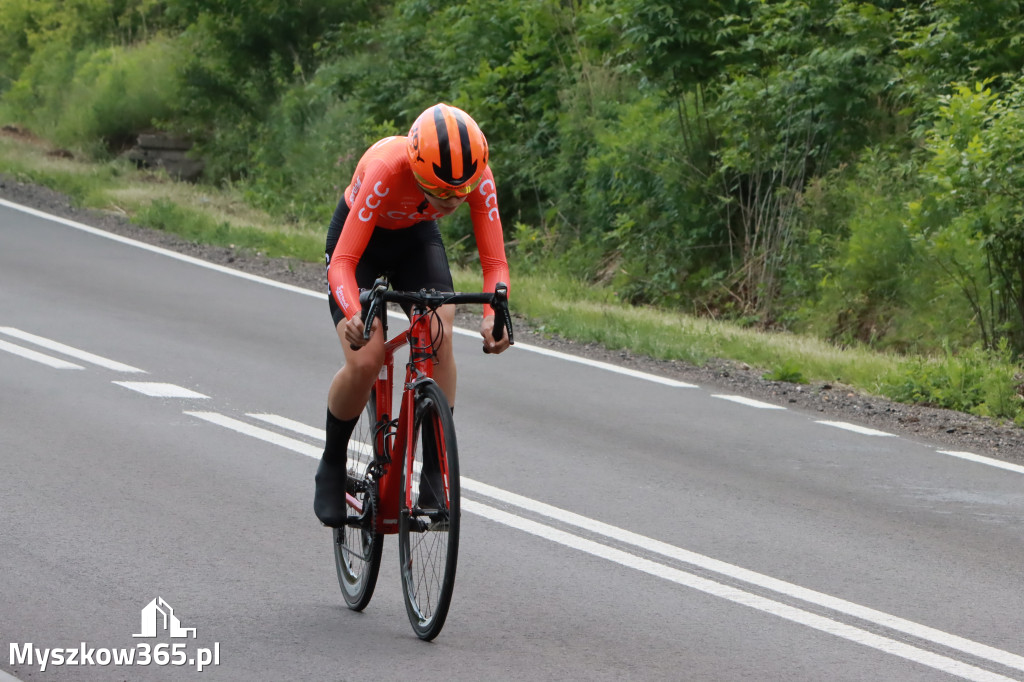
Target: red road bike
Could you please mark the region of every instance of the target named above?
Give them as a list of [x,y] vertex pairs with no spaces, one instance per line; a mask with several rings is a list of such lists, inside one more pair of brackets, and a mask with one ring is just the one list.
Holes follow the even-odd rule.
[[[506,285],[499,283],[494,293],[406,292],[390,291],[387,280],[381,279],[360,296],[366,324],[365,338],[369,339],[373,319],[378,316],[385,341],[385,360],[365,409],[350,440],[348,455],[347,503],[350,513],[345,527],[334,529],[334,550],[338,579],[347,605],[354,610],[364,610],[373,595],[381,560],[384,534],[397,534],[404,601],[411,625],[419,638],[430,641],[441,632],[450,606],[456,572],[460,524],[460,483],[456,433],[448,401],[432,377],[436,350],[444,340],[432,334],[432,319],[441,305],[487,303],[495,309],[494,337],[500,341],[507,329],[510,344],[513,340]],[[394,354],[406,344],[410,348],[398,416],[392,413]],[[387,340],[387,302],[405,305],[411,317],[407,331]]]

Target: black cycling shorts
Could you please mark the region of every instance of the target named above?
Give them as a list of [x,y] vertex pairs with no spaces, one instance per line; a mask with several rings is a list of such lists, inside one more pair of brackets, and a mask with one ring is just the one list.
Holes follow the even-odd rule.
[[[452,291],[454,287],[447,257],[437,220],[419,222],[407,228],[391,229],[376,227],[357,265],[355,274],[358,287],[362,290],[371,288],[375,280],[382,275],[387,276],[394,290],[417,291],[421,289],[434,289],[438,291]],[[326,258],[328,265],[350,209],[343,198],[339,203],[332,219],[326,238]],[[344,314],[329,291],[330,310],[335,326],[345,319]]]

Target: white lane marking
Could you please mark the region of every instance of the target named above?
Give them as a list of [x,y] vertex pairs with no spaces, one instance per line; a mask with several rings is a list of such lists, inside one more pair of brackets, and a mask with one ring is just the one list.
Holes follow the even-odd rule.
[[[323,293],[297,287],[222,266],[120,236],[79,223],[0,199],[0,205],[93,234],[105,238],[222,273],[289,291],[322,299]],[[586,359],[525,344],[517,344],[521,349],[589,366],[616,372],[659,383],[683,387],[697,387],[693,385],[618,367],[610,364]],[[211,413],[186,413],[226,426],[224,420],[242,425],[246,429],[240,429],[233,426],[227,427],[252,435],[251,431],[254,427]],[[277,438],[306,447],[297,451],[312,457],[319,457],[319,453],[309,451],[306,444],[269,432],[264,432],[269,435],[263,438],[272,442]],[[843,423],[820,422],[856,431],[862,429],[870,435],[892,436],[890,434]],[[457,333],[476,337],[477,333],[463,329],[455,329]],[[994,650],[1016,659],[1023,658],[998,650]],[[792,586],[802,592],[803,588]],[[467,479],[463,479],[463,484],[467,484]],[[284,445],[288,449],[296,448]],[[736,569],[742,572],[746,569]],[[977,646],[988,648],[984,645]],[[775,579],[766,578],[771,581]]]
[[[528,344],[518,342],[511,348],[532,352],[537,354],[583,365],[667,386],[681,388],[699,388],[696,385],[607,363],[577,356]],[[460,334],[479,338],[479,331],[474,332],[469,330],[456,328],[452,331]]]
[[[15,210],[121,243],[132,246],[215,271],[303,295],[324,300],[328,294],[324,291],[315,291],[291,285],[219,265],[98,229],[81,223],[49,214],[2,199],[0,205]],[[579,357],[518,342],[515,348],[596,368],[673,387],[696,388],[695,385],[633,370],[602,362]],[[479,337],[479,332],[455,327],[453,331],[458,334]]]
[[300,454],[317,459],[321,457],[321,449],[304,442],[290,438],[274,432],[254,426],[218,413],[208,412],[186,411],[185,414],[192,416],[229,429],[271,443]]
[[539,523],[469,500],[462,500],[462,509],[488,519],[618,564],[745,606],[893,655],[969,680],[984,681],[995,680],[1006,681],[1012,679],[962,662],[891,639],[733,587],[721,584]]
[[115,371],[129,373],[146,373],[144,370],[97,355],[42,337],[11,327],[0,327],[0,333],[7,335],[68,356]]
[[325,435],[323,427],[319,429],[298,421],[278,415],[261,413],[249,413],[248,416],[277,426],[303,435],[324,440]]
[[865,435],[884,437],[895,437],[894,434],[876,430],[845,422],[829,421],[820,420],[815,423],[822,424]]
[[[303,435],[317,439],[322,442],[325,440],[325,430],[312,427],[300,422],[279,415],[260,413],[249,413],[248,416]],[[372,448],[369,444],[350,439],[348,447],[348,451],[354,454],[365,457],[373,457]],[[318,460],[321,455],[318,450],[314,456]]]
[[[325,440],[325,430],[312,427],[300,422],[279,415],[260,413],[249,413],[248,416],[300,434],[315,438],[322,442]],[[369,444],[350,439],[348,450],[361,456],[372,457],[373,453],[372,448]],[[322,453],[316,452],[315,457],[319,459]]]
[[12,209],[101,237],[215,271],[299,294],[325,299],[327,292],[317,292],[222,266],[160,247],[118,235],[71,220],[50,214],[2,199],[0,199],[0,205]]
[[[505,490],[462,476],[461,483],[463,489],[571,526],[733,579],[741,581],[869,622],[1012,668],[1024,671],[1024,657],[911,621],[746,569],[687,550]],[[249,415],[291,430],[323,440],[323,432],[300,422],[275,415],[254,415]],[[320,452],[316,449],[310,456],[320,458]],[[367,451],[370,446],[361,444]]]
[[52,368],[59,369],[75,369],[82,370],[84,367],[29,349],[1,340],[0,341],[0,349],[29,360],[46,365]]
[[463,476],[460,483],[464,489],[592,533],[722,575],[895,630],[1010,667],[1024,671],[1024,657],[1001,650],[829,595],[806,588],[687,550],[508,491],[464,477]]
[[[89,233],[94,235],[155,253],[211,270],[299,294],[316,298],[323,298],[325,293],[298,287],[223,266],[108,232],[74,221],[50,214],[0,198],[0,205],[18,211]],[[576,356],[519,342],[516,347],[523,350],[649,381],[674,387],[697,388],[694,384],[678,381]],[[855,431],[872,435],[892,436],[890,434],[854,426],[831,422],[820,422]],[[478,336],[478,332],[456,327],[453,332],[468,336]]]
[[978,455],[969,452],[951,451],[941,451],[940,449],[939,453],[948,455],[970,461],[1024,474],[1024,467],[1006,462]]
[[730,395],[714,394],[710,397],[717,398],[760,409],[785,410],[787,409],[784,407],[775,405],[740,396]]
[[155,382],[142,382],[114,381],[112,383],[143,394],[151,397],[174,398],[208,399],[208,396],[174,384]]
[[[325,293],[298,287],[226,267],[118,235],[5,200],[0,198],[0,205],[98,236],[222,273],[303,295],[322,298]],[[579,357],[518,342],[515,347],[523,350],[662,384],[676,387],[697,388],[695,385]],[[882,436],[893,436],[887,433],[843,423],[822,421],[822,423],[869,435]],[[963,458],[990,465],[1017,471],[1014,466],[986,458],[971,456]],[[480,332],[455,327],[454,333],[474,337]],[[942,452],[956,456],[969,453]],[[404,315],[392,313],[395,317],[404,319]],[[67,363],[71,367],[80,367]]]

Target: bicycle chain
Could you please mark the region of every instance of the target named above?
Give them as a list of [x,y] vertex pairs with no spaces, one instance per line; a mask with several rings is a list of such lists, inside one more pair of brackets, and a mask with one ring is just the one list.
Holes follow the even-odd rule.
[[375,442],[381,431],[385,431],[380,441],[384,444],[384,451],[379,456],[375,455],[373,460],[366,469],[365,477],[356,483],[357,489],[364,494],[364,506],[369,505],[369,512],[363,522],[363,529],[372,533],[376,533],[376,512],[379,502],[379,482],[384,474],[386,465],[390,463],[391,459],[389,450],[390,436],[397,431],[398,419],[388,421],[383,421],[377,428],[374,437]]

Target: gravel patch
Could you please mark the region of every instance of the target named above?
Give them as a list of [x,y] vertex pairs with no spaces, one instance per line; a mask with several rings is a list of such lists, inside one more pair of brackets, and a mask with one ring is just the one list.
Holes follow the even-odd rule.
[[[954,411],[897,403],[838,384],[818,383],[800,385],[762,379],[765,370],[730,361],[716,360],[701,368],[677,361],[665,361],[540,333],[519,319],[515,335],[519,341],[695,384],[713,392],[738,395],[807,413],[816,418],[854,423],[932,445],[941,450],[964,451],[1024,465],[1024,428]],[[325,291],[327,286],[323,266],[290,259],[269,258],[259,253],[194,243],[170,234],[133,225],[122,215],[76,208],[67,197],[44,187],[23,183],[0,173],[0,197],[17,203],[215,263],[309,289]],[[478,327],[478,317],[469,313],[459,313],[458,325],[474,329]]]

